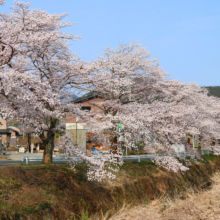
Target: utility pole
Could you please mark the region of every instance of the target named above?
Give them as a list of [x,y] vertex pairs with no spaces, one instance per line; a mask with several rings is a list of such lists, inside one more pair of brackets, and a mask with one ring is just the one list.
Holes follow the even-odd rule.
[[77,140],[77,131],[78,133],[77,128],[77,123],[79,119],[80,118],[76,117],[76,146],[78,141]]
[[195,147],[195,135],[193,135],[193,151]]
[[[119,152],[120,146],[120,144],[122,140],[122,135],[120,135],[118,139],[118,155],[120,151]],[[122,125],[120,121],[118,124],[118,132],[120,133],[122,130]]]

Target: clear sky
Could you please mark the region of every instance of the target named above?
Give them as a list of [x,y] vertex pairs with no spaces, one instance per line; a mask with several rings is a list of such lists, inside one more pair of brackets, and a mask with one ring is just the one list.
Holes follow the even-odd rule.
[[[31,8],[39,8],[53,14],[67,12],[70,14],[67,19],[72,22],[77,23],[66,31],[84,38],[70,44],[72,51],[78,54],[83,60],[88,61],[96,59],[96,55],[102,55],[102,49],[107,46],[116,48],[122,43],[126,44],[133,40],[140,41],[152,54],[152,58],[159,58],[160,66],[163,67],[164,71],[170,73],[173,78],[183,82],[197,82],[200,86],[216,85],[220,85],[220,0],[119,0],[32,0],[32,4]],[[0,8],[0,12],[10,12],[9,6],[13,5],[13,0],[6,0],[7,4]],[[23,2],[30,2],[25,0]]]

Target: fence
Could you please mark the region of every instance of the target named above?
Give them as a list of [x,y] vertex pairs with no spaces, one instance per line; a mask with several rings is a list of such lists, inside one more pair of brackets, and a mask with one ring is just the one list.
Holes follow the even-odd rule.
[[[72,157],[62,156],[60,157],[53,157],[52,159],[53,163],[66,163],[68,162],[81,163],[83,162],[81,158],[79,157]],[[41,157],[22,157],[21,161],[26,164],[29,164],[31,162],[39,162],[39,163],[41,162],[43,158]]]
[[[135,162],[148,161],[152,160],[155,156],[156,155],[151,154],[148,154],[144,155],[132,155],[122,156],[124,162],[125,161],[131,161]],[[64,155],[59,155],[61,156],[53,157],[52,160],[55,163],[65,163],[70,162],[79,163],[83,163],[83,160],[79,157],[68,157]],[[195,159],[196,157],[196,153],[194,152],[183,152],[179,153],[176,153],[172,155],[174,157],[185,160],[186,158]],[[23,163],[29,164],[29,162],[40,162],[42,161],[42,157],[23,157],[22,160]],[[202,149],[201,154],[204,155],[212,153],[213,152],[209,149]],[[98,160],[102,158],[101,157],[97,155],[92,157]],[[156,156],[168,156],[168,154],[159,154]]]

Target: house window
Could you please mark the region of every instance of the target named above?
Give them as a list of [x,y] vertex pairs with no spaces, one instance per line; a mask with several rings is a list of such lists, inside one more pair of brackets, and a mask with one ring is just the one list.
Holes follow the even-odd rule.
[[81,110],[86,111],[91,111],[91,106],[83,106],[82,105]]

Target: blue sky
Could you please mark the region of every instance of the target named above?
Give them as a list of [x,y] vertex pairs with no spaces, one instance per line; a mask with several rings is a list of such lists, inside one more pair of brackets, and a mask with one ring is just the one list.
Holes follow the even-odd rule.
[[[104,47],[108,46],[116,48],[122,43],[126,44],[134,40],[140,41],[152,54],[152,58],[159,58],[159,62],[164,71],[170,73],[173,78],[183,82],[197,82],[200,86],[216,85],[220,85],[220,0],[135,0],[45,0],[32,0],[32,4],[31,8],[39,8],[53,14],[66,12],[70,14],[67,19],[72,22],[77,22],[74,26],[70,27],[67,31],[84,38],[70,44],[72,51],[78,54],[83,60],[88,61],[96,59],[96,55],[101,55]],[[6,0],[7,4],[3,7],[0,7],[0,12],[10,12],[9,6],[13,5],[13,0]],[[30,2],[25,0],[23,2]]]

